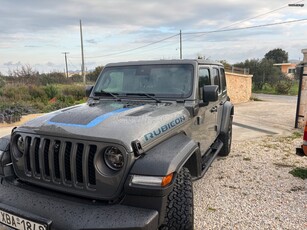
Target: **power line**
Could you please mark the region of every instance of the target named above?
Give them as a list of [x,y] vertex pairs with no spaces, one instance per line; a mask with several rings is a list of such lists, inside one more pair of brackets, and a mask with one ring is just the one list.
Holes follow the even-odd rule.
[[[219,30],[221,29],[225,29],[230,27],[234,25],[240,24],[240,23],[254,19],[260,17],[264,16],[277,11],[285,8],[286,8],[290,7],[288,6],[289,4],[283,6],[272,10],[255,16],[241,20],[226,26],[220,27]],[[200,37],[206,35],[204,34],[200,34],[202,35],[194,36],[193,35],[192,39],[195,38]],[[295,4],[296,4],[300,2],[302,2],[305,0],[301,0],[294,3]],[[185,41],[187,41],[192,40],[190,39],[185,39]],[[186,32],[185,34],[187,34]]]
[[72,61],[68,59],[68,61],[72,67],[73,66],[75,69],[79,70],[81,68],[79,67],[78,67],[74,64],[71,62]]
[[[222,27],[219,29],[225,29],[231,27],[231,26],[239,24],[246,21],[254,19],[260,17],[264,16],[277,11],[282,9],[290,7],[289,6],[289,4],[285,5],[281,7],[274,9],[265,13],[260,14],[246,19],[244,19],[240,21],[234,23],[227,26]],[[302,2],[305,0],[302,0],[298,1],[292,4],[296,4],[300,2]]]
[[[307,19],[302,19],[283,22],[276,23],[272,23],[260,25],[246,27],[236,28],[226,29],[234,25],[236,25],[246,21],[260,17],[266,15],[284,8],[288,7],[288,5],[284,5],[284,6],[278,8],[259,15],[239,21],[234,23],[227,26],[221,27],[220,29],[216,30],[209,31],[195,32],[191,32],[181,33],[181,34],[188,35],[199,35],[197,36],[193,36],[193,38],[199,37],[210,33],[224,32],[241,30],[257,28],[285,24],[298,22],[302,21],[306,21]],[[178,33],[171,36],[162,39],[157,41],[152,42],[148,44],[134,48],[126,50],[108,54],[96,56],[89,56],[85,58],[98,58],[114,56],[130,52],[151,46],[158,43],[168,40],[177,36],[180,36],[180,33]],[[305,0],[301,0],[294,3],[295,4],[300,3],[298,2],[302,2]],[[186,39],[183,41],[187,41],[191,39]]]
[[140,49],[156,44],[164,41],[175,37],[179,35],[179,33],[174,35],[173,35],[157,41],[153,42],[150,43],[142,46],[126,50],[118,52],[108,54],[99,56],[85,57],[88,58],[99,58],[104,57],[113,56],[125,53],[134,51]]
[[298,22],[305,21],[307,21],[307,18],[302,19],[294,20],[289,21],[273,23],[259,25],[244,27],[238,28],[224,29],[208,31],[198,32],[187,32],[182,34],[186,34],[189,35],[198,34],[206,34],[222,32],[234,31],[241,30],[257,28],[264,27],[272,26],[276,25],[287,24]]
[[[307,18],[303,18],[305,19],[301,19],[288,21],[273,23],[259,25],[244,27],[239,28],[221,29],[209,31],[188,32],[182,33],[184,35],[199,35],[197,36],[193,36],[195,37],[193,38],[202,36],[207,34],[223,32],[235,31],[242,30],[266,27],[277,25],[287,24],[305,21],[307,21]],[[148,44],[134,48],[126,50],[113,53],[110,53],[105,55],[95,56],[91,56],[85,58],[98,58],[114,56],[121,54],[130,52],[151,46],[155,44],[157,44],[175,37],[180,35],[180,33],[178,33],[173,35],[157,41],[152,42]],[[174,44],[168,44],[162,47],[173,45]]]

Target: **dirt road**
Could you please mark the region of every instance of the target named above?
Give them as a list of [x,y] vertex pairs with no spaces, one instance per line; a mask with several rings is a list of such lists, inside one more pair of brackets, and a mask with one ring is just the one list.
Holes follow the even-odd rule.
[[30,115],[26,115],[22,117],[20,121],[13,124],[0,123],[0,137],[10,134],[11,131],[14,127],[19,126],[25,122],[34,118],[43,115],[41,114],[28,114]]

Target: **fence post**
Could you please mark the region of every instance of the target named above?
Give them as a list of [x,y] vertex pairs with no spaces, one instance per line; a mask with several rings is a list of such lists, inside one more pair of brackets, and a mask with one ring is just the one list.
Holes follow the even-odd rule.
[[301,69],[299,69],[300,71],[299,92],[298,93],[297,105],[295,121],[295,128],[301,128],[305,125],[307,117],[307,69],[307,49],[303,49],[302,52],[304,56],[303,62],[300,65]]

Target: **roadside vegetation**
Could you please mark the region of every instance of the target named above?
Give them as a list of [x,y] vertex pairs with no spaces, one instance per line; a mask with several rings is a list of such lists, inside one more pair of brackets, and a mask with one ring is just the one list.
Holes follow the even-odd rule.
[[[85,91],[85,86],[81,75],[76,74],[68,78],[67,79],[63,73],[54,72],[46,74],[41,74],[34,70],[29,66],[22,66],[21,68],[10,72],[8,76],[0,76],[0,123],[5,122],[13,122],[19,119],[21,115],[32,113],[41,113],[48,112],[81,103],[86,102]],[[102,68],[103,67],[98,67],[92,72],[87,74],[86,77],[88,84],[94,84]]]
[[294,80],[291,82],[289,82],[289,85],[285,85],[284,87],[283,83],[282,83],[277,86],[273,86],[273,88],[270,84],[266,83],[263,85],[262,89],[255,89],[257,88],[253,87],[253,93],[273,94],[278,95],[288,95],[297,96],[298,94],[298,90],[299,84],[298,80]]
[[276,94],[281,95],[298,95],[298,78],[297,74],[287,74],[282,73],[280,67],[273,65],[279,63],[288,63],[288,53],[280,48],[278,48],[270,51],[264,55],[264,58],[260,59],[248,59],[243,62],[234,64],[235,68],[236,67],[244,68],[249,70],[249,74],[253,74],[253,92],[256,93]]

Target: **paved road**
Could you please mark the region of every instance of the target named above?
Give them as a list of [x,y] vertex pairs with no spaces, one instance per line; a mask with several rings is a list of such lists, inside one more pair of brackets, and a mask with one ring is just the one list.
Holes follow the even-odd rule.
[[253,101],[236,105],[235,108],[234,124],[233,129],[233,140],[236,141],[248,140],[248,139],[260,137],[268,135],[281,134],[283,135],[292,133],[294,130],[297,96],[295,96],[263,95],[265,94],[256,94],[253,96],[257,98],[261,101]]

